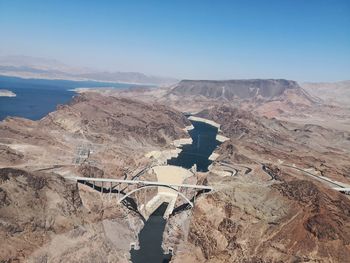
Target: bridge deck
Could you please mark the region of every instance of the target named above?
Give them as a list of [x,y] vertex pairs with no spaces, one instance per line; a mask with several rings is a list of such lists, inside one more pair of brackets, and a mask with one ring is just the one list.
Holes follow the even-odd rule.
[[178,187],[191,188],[209,190],[213,190],[213,187],[202,185],[181,184],[166,183],[162,182],[152,181],[129,180],[116,179],[106,178],[100,178],[80,177],[76,177],[72,176],[74,177],[66,177],[64,178],[76,181],[84,181],[105,182],[119,183],[134,184],[141,184],[148,185],[167,186]]

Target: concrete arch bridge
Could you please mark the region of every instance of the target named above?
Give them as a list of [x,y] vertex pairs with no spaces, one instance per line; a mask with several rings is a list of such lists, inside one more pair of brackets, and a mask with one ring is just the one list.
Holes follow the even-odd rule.
[[[186,178],[192,175],[191,171],[177,166],[164,166],[166,165],[149,168],[156,173],[158,181],[136,180],[129,180],[106,178],[78,177],[67,177],[65,178],[89,185],[91,187],[102,194],[108,195],[110,199],[116,198],[119,203],[127,204],[129,200],[130,205],[136,207],[138,210],[144,217],[146,219],[164,202],[168,203],[168,208],[164,215],[166,218],[173,212],[176,202],[179,196],[191,209],[194,205],[195,197],[198,192],[203,192],[212,191],[213,187],[204,185],[186,184],[180,183]],[[172,171],[177,177],[169,179],[169,169],[172,169]],[[163,179],[168,177],[168,180]]]

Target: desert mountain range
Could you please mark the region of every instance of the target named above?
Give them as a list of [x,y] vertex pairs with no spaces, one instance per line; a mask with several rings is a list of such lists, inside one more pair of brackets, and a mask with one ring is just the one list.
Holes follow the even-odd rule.
[[108,82],[119,82],[132,83],[156,85],[162,85],[175,83],[177,79],[147,75],[137,72],[118,72],[104,71],[88,68],[75,67],[69,66],[55,59],[50,59],[26,56],[0,56],[0,74],[3,75],[14,76],[28,78],[66,79],[73,80],[90,80]]

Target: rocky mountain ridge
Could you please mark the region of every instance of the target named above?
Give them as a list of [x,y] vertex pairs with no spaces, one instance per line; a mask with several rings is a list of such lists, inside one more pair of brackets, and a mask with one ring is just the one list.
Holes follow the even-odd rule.
[[295,81],[280,79],[249,79],[245,80],[181,80],[175,87],[171,89],[170,94],[174,94],[186,96],[191,95],[203,96],[207,98],[232,100],[235,99],[251,99],[255,98],[272,99],[282,95],[285,91],[291,89],[293,90],[301,88]]
[[26,56],[0,56],[0,73],[1,75],[31,78],[58,79],[77,80],[90,80],[106,82],[119,82],[143,84],[162,85],[175,83],[177,80],[173,78],[170,78],[148,75],[138,72],[103,71],[89,68],[75,67],[69,66],[55,59],[50,59]]
[[114,96],[132,97],[147,102],[156,101],[163,104],[168,105],[180,111],[196,113],[205,109],[223,104],[253,111],[257,114],[272,117],[281,115],[302,114],[316,108],[323,102],[318,97],[312,96],[294,81],[281,79],[250,79],[245,80],[182,80],[177,84],[166,88],[150,89],[137,89],[125,91],[106,90],[100,92]]

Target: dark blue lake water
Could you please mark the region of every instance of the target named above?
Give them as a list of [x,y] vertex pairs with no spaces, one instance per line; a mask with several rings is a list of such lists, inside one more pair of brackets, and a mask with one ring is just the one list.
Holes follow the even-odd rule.
[[197,167],[197,171],[205,172],[208,171],[208,166],[212,163],[208,158],[220,143],[216,139],[216,137],[218,130],[217,128],[206,123],[202,122],[191,121],[194,129],[190,130],[189,133],[193,141],[192,144],[187,144],[182,146],[182,150],[178,156],[178,157],[168,160],[168,164],[173,165],[179,166],[190,169],[195,163]]
[[129,84],[88,81],[51,80],[41,79],[25,79],[14,77],[0,76],[0,89],[4,89],[9,90],[15,93],[17,97],[0,97],[0,121],[4,119],[8,116],[14,116],[27,118],[32,120],[36,120],[40,119],[49,113],[55,110],[58,104],[64,104],[70,101],[76,93],[70,89],[85,87],[83,88],[94,87],[101,87],[128,88],[136,85]]

